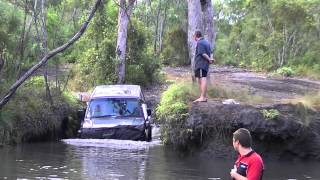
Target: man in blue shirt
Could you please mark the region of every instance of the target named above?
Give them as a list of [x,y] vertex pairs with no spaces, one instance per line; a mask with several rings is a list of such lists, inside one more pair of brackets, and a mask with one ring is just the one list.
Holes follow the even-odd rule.
[[201,93],[199,98],[194,101],[195,102],[206,102],[207,100],[206,96],[207,90],[207,75],[209,72],[209,64],[211,64],[215,61],[212,57],[211,59],[212,50],[211,46],[209,42],[203,38],[201,31],[196,30],[193,36],[195,40],[197,43],[195,55],[195,76],[197,79],[199,87]]

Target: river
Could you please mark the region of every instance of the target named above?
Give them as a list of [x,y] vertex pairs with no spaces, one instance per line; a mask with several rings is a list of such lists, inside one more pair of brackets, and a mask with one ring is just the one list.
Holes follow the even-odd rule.
[[[209,159],[190,157],[184,157],[171,150],[163,146],[157,137],[151,142],[124,141],[118,140],[106,140],[68,139],[57,142],[37,143],[24,144],[0,148],[0,179],[79,179],[132,180],[179,180],[208,179],[215,180],[230,179],[229,173],[233,163],[232,161],[225,159]],[[320,179],[320,162],[314,161],[293,161],[265,160],[265,167],[264,180],[287,180]]]

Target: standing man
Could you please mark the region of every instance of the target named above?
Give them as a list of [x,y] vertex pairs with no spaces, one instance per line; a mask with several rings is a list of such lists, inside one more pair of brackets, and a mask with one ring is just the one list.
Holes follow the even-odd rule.
[[195,102],[206,102],[207,100],[206,94],[207,92],[207,73],[209,73],[209,64],[213,64],[214,60],[215,59],[211,58],[212,49],[209,42],[203,38],[201,31],[197,30],[194,34],[193,36],[195,40],[197,43],[195,55],[195,76],[197,79],[199,88],[201,93],[199,98],[194,101]]
[[259,154],[253,151],[251,147],[252,143],[252,139],[250,133],[247,129],[243,128],[239,129],[233,133],[233,146],[234,148],[239,154],[238,158],[235,163],[234,169],[231,169],[230,176],[235,180],[261,180],[262,178],[264,166],[263,161]]

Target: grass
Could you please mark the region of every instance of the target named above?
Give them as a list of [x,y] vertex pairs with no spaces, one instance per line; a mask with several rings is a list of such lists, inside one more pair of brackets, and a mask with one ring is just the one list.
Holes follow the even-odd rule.
[[296,67],[295,66],[295,71],[296,71],[298,76],[308,77],[309,78],[317,80],[320,80],[320,75],[319,71],[320,69],[320,65],[318,64],[316,64],[312,66],[311,67],[306,65],[300,65]]
[[266,102],[267,100],[261,96],[254,95],[250,94],[249,90],[247,89],[236,89],[238,90],[223,88],[225,87],[221,87],[218,85],[213,85],[208,88],[208,92],[207,93],[209,98],[218,99],[234,99],[237,101],[249,104],[253,104]]
[[[248,104],[258,104],[262,103],[269,102],[268,100],[261,96],[256,95],[252,95],[252,93],[250,93],[249,89],[245,88],[237,88],[229,89],[231,88],[223,85],[224,84],[220,84],[214,83],[216,84],[209,84],[208,86],[207,95],[209,99],[215,99],[219,100],[224,99],[234,99],[237,101],[242,102]],[[179,79],[175,80],[171,79],[166,81],[167,84],[173,85],[178,83],[181,89],[183,88],[189,96],[189,101],[195,100],[199,95],[200,93],[197,83],[191,83],[185,80]],[[174,90],[173,91],[174,91],[178,90],[178,88]],[[178,93],[177,96],[179,96]]]
[[314,93],[308,94],[302,97],[297,99],[291,100],[288,102],[295,104],[301,103],[305,106],[311,109],[316,110],[320,110],[320,91],[316,93]]

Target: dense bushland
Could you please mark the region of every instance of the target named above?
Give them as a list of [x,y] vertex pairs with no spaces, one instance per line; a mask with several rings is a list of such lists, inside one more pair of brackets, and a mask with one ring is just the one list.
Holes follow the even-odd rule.
[[[320,24],[319,20],[320,14],[319,12],[320,4],[318,0],[304,1],[299,0],[295,1],[290,1],[282,0],[278,1],[274,0],[270,1],[241,1],[236,0],[230,1],[217,2],[215,6],[217,11],[216,22],[217,29],[216,50],[216,57],[220,63],[250,68],[265,71],[274,71],[277,73],[288,75],[301,75],[315,78],[319,78],[320,72],[319,66],[320,62],[320,46],[319,42],[320,36]],[[290,74],[285,73],[290,70]],[[285,72],[282,70],[289,70]]]
[[[81,105],[70,93],[66,92],[59,94],[61,92],[54,90],[52,92],[52,98],[53,102],[49,101],[44,86],[44,79],[42,75],[41,77],[34,77],[27,81],[24,87],[20,89],[15,96],[0,112],[0,144],[12,144],[31,141],[49,140],[53,140],[61,138],[72,137],[76,137],[76,129],[79,127],[80,123],[77,116],[77,111]],[[0,92],[4,89],[1,87]]]

